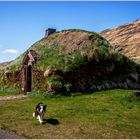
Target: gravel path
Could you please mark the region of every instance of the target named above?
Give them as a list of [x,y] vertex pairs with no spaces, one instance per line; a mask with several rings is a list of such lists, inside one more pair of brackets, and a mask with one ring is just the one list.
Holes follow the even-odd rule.
[[0,101],[4,101],[16,99],[21,99],[27,97],[26,95],[18,95],[14,96],[0,96]]
[[0,129],[0,139],[26,139],[23,137],[19,136],[12,132],[8,132],[10,131]]

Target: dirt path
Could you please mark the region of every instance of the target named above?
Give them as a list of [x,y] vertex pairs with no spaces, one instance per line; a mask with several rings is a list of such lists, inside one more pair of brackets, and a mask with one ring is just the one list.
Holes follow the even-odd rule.
[[18,136],[14,133],[12,132],[8,132],[10,131],[0,129],[0,139],[26,139],[24,137]]
[[28,96],[24,95],[17,95],[15,96],[0,96],[0,101],[5,101],[9,100],[18,99],[26,98]]

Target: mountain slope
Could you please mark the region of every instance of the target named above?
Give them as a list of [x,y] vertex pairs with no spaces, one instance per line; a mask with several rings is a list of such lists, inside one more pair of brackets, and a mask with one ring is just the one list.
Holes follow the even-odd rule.
[[4,68],[5,67],[13,61],[9,61],[11,62],[6,62],[0,63],[0,69]]
[[140,63],[140,20],[136,20],[136,21],[130,23],[114,28],[105,30],[100,33],[103,37],[107,39],[115,49],[119,51],[135,61]]

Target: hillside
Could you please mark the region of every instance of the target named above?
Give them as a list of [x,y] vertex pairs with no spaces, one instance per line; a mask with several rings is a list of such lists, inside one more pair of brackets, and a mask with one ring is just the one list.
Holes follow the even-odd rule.
[[[9,86],[19,87],[20,89],[25,90],[25,82],[29,91],[34,90],[41,90],[48,91],[55,94],[55,93],[62,92],[66,94],[70,92],[78,92],[93,91],[114,88],[140,89],[140,67],[131,60],[125,56],[115,51],[114,50],[108,41],[98,34],[94,32],[90,32],[82,30],[67,30],[55,33],[49,36],[45,37],[31,46],[25,53],[20,56],[6,67],[6,71],[4,80],[3,84],[5,83]],[[30,66],[27,65],[31,63],[30,61],[31,59],[36,61]],[[24,75],[27,73],[29,75]],[[31,56],[31,58],[28,57]]]
[[6,62],[0,63],[0,69],[5,67],[13,61],[9,61],[11,62]]
[[104,37],[111,43],[114,48],[135,61],[140,63],[140,20],[136,20],[136,21],[123,25],[120,26],[112,29],[108,29],[101,32],[100,34]]

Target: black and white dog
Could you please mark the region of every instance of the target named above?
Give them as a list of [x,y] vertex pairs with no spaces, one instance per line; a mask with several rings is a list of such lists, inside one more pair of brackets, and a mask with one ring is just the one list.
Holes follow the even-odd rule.
[[43,124],[43,117],[47,107],[47,105],[45,105],[42,103],[38,103],[38,105],[36,105],[35,112],[33,113],[33,117],[37,118],[41,124],[42,122]]

